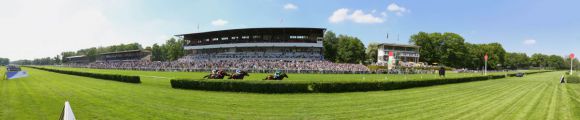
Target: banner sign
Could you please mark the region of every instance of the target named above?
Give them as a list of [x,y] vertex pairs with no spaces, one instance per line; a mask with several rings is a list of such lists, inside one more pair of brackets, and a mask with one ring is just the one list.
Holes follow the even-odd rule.
[[395,62],[396,62],[394,58],[394,54],[393,51],[389,51],[388,54],[389,58],[388,56],[388,64],[387,62],[388,67],[387,65],[388,70],[395,68],[394,67]]
[[12,71],[10,72],[6,72],[6,78],[9,79],[14,79],[18,78],[27,77],[28,75],[26,71]]

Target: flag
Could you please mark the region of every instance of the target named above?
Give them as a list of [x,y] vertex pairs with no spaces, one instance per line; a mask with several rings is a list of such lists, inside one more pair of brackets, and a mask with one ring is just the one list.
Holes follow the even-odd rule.
[[573,60],[575,56],[575,54],[573,53],[570,54],[570,59]]
[[65,101],[65,105],[61,113],[60,119],[58,120],[75,120],[75,117],[71,107],[70,106],[69,102],[67,101]]
[[487,61],[488,61],[488,54],[486,53],[484,57],[484,60]]

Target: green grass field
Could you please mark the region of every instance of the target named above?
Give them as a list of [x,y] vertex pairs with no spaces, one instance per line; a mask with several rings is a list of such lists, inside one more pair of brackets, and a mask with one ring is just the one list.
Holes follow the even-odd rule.
[[[283,79],[286,81],[346,81],[354,80],[359,81],[400,81],[415,80],[438,79],[444,79],[436,74],[425,74],[403,75],[396,75],[374,74],[295,74],[289,73],[289,78]],[[209,74],[209,72],[166,72],[144,71],[120,70],[93,69],[81,68],[49,67],[45,66],[44,67],[48,68],[66,70],[80,71],[98,73],[118,74],[127,75],[135,75],[140,76],[143,78],[187,78],[202,79],[202,77]],[[470,76],[484,76],[480,73],[447,73],[446,78],[454,78]],[[268,75],[272,75],[272,73],[249,73],[250,75],[243,80],[261,80]],[[498,74],[502,75],[507,72],[498,72],[496,73],[489,73],[489,75],[493,75]],[[506,73],[512,73],[511,71]]]
[[[58,119],[65,100],[69,99],[77,119],[580,119],[580,84],[559,84],[558,79],[564,72],[553,72],[530,75],[523,78],[512,77],[503,79],[455,84],[399,90],[367,92],[291,94],[263,94],[203,91],[172,89],[169,84],[169,78],[190,78],[201,77],[202,73],[172,72],[157,72],[61,68],[79,70],[91,72],[125,74],[142,76],[142,84],[136,84],[126,83],[53,73],[29,68],[24,69],[30,72],[30,77],[12,80],[0,80],[0,119]],[[329,80],[349,80],[362,78],[366,80],[387,80],[416,79],[437,77],[430,74],[401,76],[403,75],[330,75],[304,74],[302,75],[291,75],[289,80],[314,80],[322,78]],[[266,74],[252,74],[249,79],[254,80],[261,79]],[[478,74],[450,74],[449,77],[469,76]]]

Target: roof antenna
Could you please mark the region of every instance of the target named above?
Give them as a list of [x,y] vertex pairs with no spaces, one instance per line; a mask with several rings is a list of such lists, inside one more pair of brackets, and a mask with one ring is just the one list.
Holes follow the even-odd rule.
[[197,32],[200,32],[200,29],[199,31],[200,27],[198,22],[197,27]]

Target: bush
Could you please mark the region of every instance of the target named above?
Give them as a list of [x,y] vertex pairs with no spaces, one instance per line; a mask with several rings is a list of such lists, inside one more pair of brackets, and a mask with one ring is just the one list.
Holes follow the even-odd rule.
[[[491,75],[487,76],[482,76],[458,78],[450,78],[426,80],[404,81],[337,81],[333,82],[325,81],[314,81],[310,82],[300,81],[249,81],[227,80],[216,80],[194,79],[174,79],[170,80],[172,88],[187,89],[199,90],[216,91],[242,92],[261,93],[327,93],[350,92],[371,91],[404,89],[409,88],[431,86],[437,85],[458,83],[505,78],[505,75]],[[547,72],[551,71],[531,71],[524,74],[533,74]],[[514,74],[509,74],[506,76],[515,76],[515,72]]]
[[118,75],[116,74],[105,74],[97,73],[81,72],[64,70],[52,69],[40,67],[30,66],[24,66],[26,67],[53,72],[58,73],[64,74],[81,76],[94,78],[101,79],[117,81],[131,83],[141,83],[140,78],[139,76]]
[[309,89],[310,83],[304,82],[296,82],[292,83],[284,81],[245,81],[223,80],[208,80],[186,79],[174,79],[170,81],[172,88],[191,89],[198,90],[219,91],[242,92],[267,93],[307,93],[311,91]]
[[[261,93],[328,93],[351,92],[371,91],[404,89],[409,88],[431,86],[437,85],[458,83],[505,78],[505,75],[491,75],[487,76],[482,76],[458,78],[435,79],[429,80],[403,81],[339,81],[335,82],[321,81],[306,82],[302,81],[294,82],[296,81],[246,81],[224,80],[185,79],[172,79],[171,84],[172,88],[187,89],[199,90],[216,91],[242,92]],[[531,72],[527,74],[542,73],[540,72]],[[541,72],[547,72],[546,70]]]
[[574,74],[572,75],[566,75],[565,79],[567,83],[580,83],[580,76],[578,74]]

